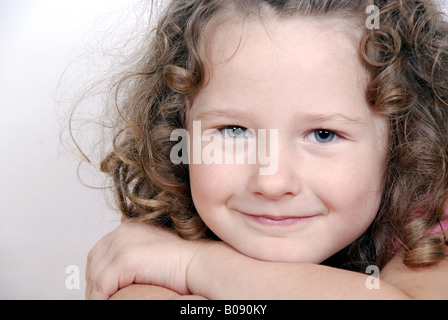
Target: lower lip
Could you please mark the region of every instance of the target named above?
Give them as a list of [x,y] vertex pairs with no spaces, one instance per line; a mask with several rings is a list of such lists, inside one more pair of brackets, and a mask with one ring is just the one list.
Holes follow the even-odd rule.
[[296,225],[312,218],[313,217],[299,217],[280,219],[273,219],[265,217],[248,215],[249,214],[243,214],[251,220],[261,225],[276,227],[274,226],[282,227],[286,227],[294,225]]

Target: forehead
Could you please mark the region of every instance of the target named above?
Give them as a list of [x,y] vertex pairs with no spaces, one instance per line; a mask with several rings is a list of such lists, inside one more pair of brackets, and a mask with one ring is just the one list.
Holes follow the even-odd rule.
[[[226,19],[214,24],[205,39],[208,70],[210,75],[206,85],[199,93],[193,103],[197,111],[215,104],[230,102],[235,96],[239,100],[232,103],[246,104],[254,101],[258,103],[262,100],[276,100],[271,102],[283,105],[299,104],[306,106],[329,106],[339,103],[364,103],[368,73],[362,66],[359,54],[360,30],[353,31],[353,25],[336,18],[326,19],[322,18],[294,17],[283,20],[270,16],[261,20],[256,17],[240,18],[236,17]],[[261,97],[259,92],[266,93],[266,97]],[[255,87],[259,90],[250,90]],[[241,90],[245,91],[242,97]],[[323,114],[327,110],[321,110]]]
[[252,44],[270,42],[272,46],[278,46],[286,50],[293,49],[306,48],[310,45],[316,46],[331,45],[341,46],[351,51],[358,51],[359,44],[363,31],[354,20],[344,20],[335,16],[323,16],[315,17],[298,15],[285,18],[276,17],[274,14],[262,16],[253,14],[245,17],[237,14],[233,16],[224,13],[211,21],[206,29],[205,44],[207,56],[212,62],[219,63],[235,56],[239,52]]

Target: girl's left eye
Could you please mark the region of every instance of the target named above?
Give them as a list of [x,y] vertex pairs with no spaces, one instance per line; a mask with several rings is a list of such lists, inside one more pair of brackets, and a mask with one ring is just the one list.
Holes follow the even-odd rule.
[[239,126],[227,126],[220,129],[219,130],[224,136],[225,137],[233,139],[237,139],[248,138],[252,135],[251,134],[249,130],[243,127]]
[[333,131],[324,129],[316,129],[309,133],[306,137],[307,140],[313,142],[319,143],[321,144],[325,144],[333,142],[338,138],[339,138],[338,134]]

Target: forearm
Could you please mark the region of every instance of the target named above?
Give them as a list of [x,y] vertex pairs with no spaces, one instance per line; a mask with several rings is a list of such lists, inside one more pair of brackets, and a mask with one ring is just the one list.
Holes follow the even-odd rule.
[[110,300],[204,300],[204,297],[190,295],[186,296],[178,294],[178,293],[168,289],[162,287],[150,285],[138,284],[133,284],[117,291],[114,295],[110,297]]
[[161,287],[149,285],[136,284],[132,284],[119,290],[115,294],[110,297],[110,300],[170,300],[179,296],[179,294],[171,290]]
[[284,300],[293,299],[404,299],[408,298],[403,292],[383,281],[379,289],[368,289],[366,285],[367,275],[319,265],[309,264],[281,263],[261,261],[249,258],[237,252],[223,243],[214,243],[203,246],[197,253],[190,266],[187,276],[188,288],[195,294],[212,299],[280,299]]

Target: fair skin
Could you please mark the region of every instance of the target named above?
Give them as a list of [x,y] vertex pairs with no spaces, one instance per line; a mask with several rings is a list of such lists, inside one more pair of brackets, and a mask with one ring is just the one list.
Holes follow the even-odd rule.
[[447,274],[448,264],[446,260],[430,267],[411,269],[405,266],[400,255],[396,255],[380,273],[380,289],[370,290],[365,286],[367,275],[314,264],[270,262],[253,259],[241,254],[223,242],[195,242],[183,240],[172,234],[154,227],[126,220],[122,225],[102,239],[91,252],[88,259],[86,296],[92,299],[161,299],[168,300],[191,299],[280,299],[448,299],[448,279]]
[[[365,285],[366,275],[318,265],[358,238],[374,220],[381,198],[383,173],[387,154],[388,120],[371,112],[364,95],[368,77],[357,56],[356,42],[345,24],[329,21],[294,18],[280,21],[274,18],[265,18],[262,23],[256,19],[246,21],[243,29],[232,21],[222,24],[210,34],[208,52],[212,68],[209,82],[196,96],[187,116],[187,128],[192,135],[192,121],[201,121],[202,130],[215,129],[236,139],[254,139],[247,129],[278,129],[278,168],[274,174],[260,175],[261,164],[190,164],[191,191],[196,208],[206,224],[223,242],[193,242],[182,240],[172,234],[128,221],[102,240],[89,254],[87,297],[107,298],[121,288],[112,298],[180,299],[184,295],[190,299],[205,297],[211,299],[298,299],[365,298],[396,299],[415,298],[448,297],[447,262],[418,271],[405,268],[398,254],[381,272],[381,290],[368,290]],[[131,283],[149,284],[144,286]]]
[[[245,255],[256,259],[272,261],[320,263],[357,239],[373,221],[379,206],[382,189],[382,179],[387,152],[388,134],[388,120],[371,113],[365,98],[367,75],[360,64],[354,40],[347,38],[347,26],[307,19],[289,19],[281,23],[272,19],[247,21],[242,32],[238,24],[231,21],[217,28],[208,47],[212,70],[211,79],[195,98],[187,119],[189,132],[193,121],[201,121],[203,130],[237,127],[240,131],[229,129],[225,134],[234,136],[242,130],[278,129],[278,165],[275,174],[260,175],[260,165],[240,164],[190,164],[190,184],[194,203],[203,220],[218,237]],[[316,132],[320,129],[331,131],[332,138]],[[248,132],[246,137],[242,134],[235,139],[255,139]]]

